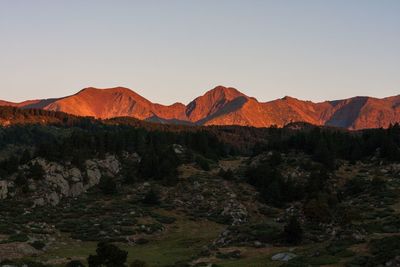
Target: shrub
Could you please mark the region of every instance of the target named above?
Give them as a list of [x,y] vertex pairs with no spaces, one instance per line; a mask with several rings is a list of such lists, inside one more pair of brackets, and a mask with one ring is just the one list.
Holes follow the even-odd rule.
[[22,172],[19,172],[15,180],[15,182],[16,186],[21,188],[27,186],[28,184],[28,182],[25,176]]
[[34,179],[35,180],[39,180],[43,179],[45,173],[42,166],[38,163],[36,162],[35,164],[31,165],[29,171],[30,177]]
[[81,262],[77,260],[73,260],[69,262],[66,264],[66,267],[84,267],[84,264]]
[[298,217],[292,217],[290,218],[288,223],[284,226],[283,236],[285,240],[288,244],[296,244],[294,245],[301,243],[303,236],[303,230],[300,223],[297,218]]
[[356,177],[347,181],[344,187],[346,196],[347,195],[357,195],[363,192],[367,189],[368,183],[367,181],[362,178]]
[[198,166],[205,171],[209,171],[210,169],[209,161],[205,158],[199,155],[195,157],[195,161]]
[[319,197],[318,198],[309,200],[305,205],[304,208],[304,214],[310,221],[318,223],[323,222],[321,223],[326,223],[330,221],[331,217],[329,206],[325,198]]
[[22,266],[35,267],[47,267],[50,265],[46,265],[44,264],[39,262],[29,261],[23,261],[22,264]]
[[233,180],[234,176],[233,170],[229,169],[225,171],[225,170],[221,168],[219,171],[218,176],[219,176],[224,179],[227,180]]
[[38,250],[42,250],[46,245],[44,242],[40,241],[35,241],[29,244],[34,248]]
[[28,236],[25,234],[16,234],[9,236],[8,241],[9,242],[25,242],[29,240]]
[[140,260],[136,260],[130,264],[130,267],[148,267],[148,264],[145,262]]
[[258,165],[254,167],[250,167],[246,170],[247,182],[252,185],[256,187],[260,192],[260,196],[269,204],[279,207],[283,206],[285,203],[301,199],[303,196],[303,189],[301,185],[295,181],[291,179],[285,179],[280,172],[275,166],[271,166],[267,161],[263,161]]
[[383,264],[399,255],[400,255],[400,236],[390,236],[392,237],[387,237],[380,239],[372,240],[369,245],[370,251],[374,256],[373,258],[374,264],[379,265],[379,264]]
[[243,226],[239,228],[239,232],[238,236],[243,236],[247,239],[248,238],[251,240],[256,240],[262,242],[268,243],[278,241],[280,238],[280,232],[282,231],[275,226],[269,224],[263,223],[259,224],[256,224],[247,226]]
[[283,161],[281,154],[282,153],[277,152],[273,152],[271,156],[269,158],[269,162],[272,166],[276,166],[280,165]]
[[138,174],[137,176],[138,165],[137,163],[129,160],[125,160],[127,161],[124,161],[122,167],[121,174],[123,178],[124,183],[128,184],[132,184],[138,181]]
[[151,205],[156,205],[160,204],[160,199],[158,191],[153,188],[151,188],[147,193],[142,201],[144,204]]
[[176,220],[176,218],[172,217],[165,216],[159,215],[158,214],[153,216],[159,223],[167,224],[171,224],[175,222]]
[[117,193],[117,187],[116,183],[113,178],[112,178],[108,176],[102,176],[100,180],[99,187],[102,192],[107,195],[112,195]]
[[127,259],[128,252],[125,251],[120,249],[116,246],[112,244],[103,242],[101,242],[97,244],[96,255],[91,255],[88,257],[88,261],[89,267],[97,267],[101,266],[112,267],[124,267]]

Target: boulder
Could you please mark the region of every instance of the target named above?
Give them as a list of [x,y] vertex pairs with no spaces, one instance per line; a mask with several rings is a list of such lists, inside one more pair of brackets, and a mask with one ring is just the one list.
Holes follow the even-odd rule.
[[120,164],[116,157],[113,155],[109,155],[103,160],[98,161],[98,166],[102,169],[107,170],[112,173],[110,174],[117,175],[120,170]]
[[86,188],[89,188],[99,183],[101,176],[102,176],[100,170],[98,168],[94,168],[92,169],[88,169],[87,172],[87,183]]
[[69,170],[69,176],[70,176],[72,181],[77,182],[81,181],[82,180],[82,176],[81,171],[77,168],[73,168]]
[[175,153],[175,154],[180,155],[184,153],[185,151],[185,149],[183,148],[184,147],[178,144],[173,144],[173,149]]
[[272,256],[271,259],[271,260],[276,261],[280,261],[287,262],[296,257],[297,257],[297,255],[293,253],[287,252],[282,252],[284,253],[279,253]]
[[58,189],[62,195],[67,196],[69,195],[69,191],[70,189],[68,181],[64,179],[62,175],[60,174],[48,174],[46,177],[46,181],[56,189]]
[[0,199],[4,199],[7,198],[8,194],[8,181],[4,180],[0,180]]
[[55,192],[54,191],[52,192],[48,195],[47,196],[47,201],[50,205],[55,206],[59,204],[60,200],[60,199],[59,195]]
[[42,206],[45,205],[45,201],[44,198],[40,197],[42,198],[38,198],[33,201],[33,205],[34,207],[38,206]]
[[69,195],[73,197],[76,197],[82,194],[85,190],[82,182],[79,182],[71,185]]

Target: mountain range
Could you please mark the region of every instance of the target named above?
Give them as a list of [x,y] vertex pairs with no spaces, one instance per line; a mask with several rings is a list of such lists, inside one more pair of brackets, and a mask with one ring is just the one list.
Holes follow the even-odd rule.
[[151,102],[128,88],[120,87],[106,89],[86,88],[73,95],[60,98],[24,101],[20,103],[16,103],[0,100],[0,106],[11,106],[21,108],[32,108],[63,112],[80,116],[89,116],[101,119],[105,119],[117,117],[132,117],[153,122],[201,125],[235,125],[259,127],[267,127],[273,125],[280,127],[292,122],[305,122],[317,125],[340,127],[355,130],[359,129],[387,127],[392,123],[400,122],[400,95],[380,99],[371,97],[356,97],[340,100],[321,102],[317,103],[301,100],[288,96],[268,102],[261,102],[254,98],[246,95],[234,88],[218,86],[202,95],[196,98],[188,104],[176,103],[168,106]]

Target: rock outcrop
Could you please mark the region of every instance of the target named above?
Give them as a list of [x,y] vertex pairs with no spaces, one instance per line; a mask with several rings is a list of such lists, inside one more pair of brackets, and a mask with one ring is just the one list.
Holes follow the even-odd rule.
[[8,194],[8,190],[9,184],[10,182],[6,180],[0,180],[0,199],[4,199],[6,198]]
[[[28,164],[20,166],[20,170],[27,170],[29,165],[36,164],[40,165],[44,172],[43,179],[36,180],[27,176],[29,190],[31,193],[30,198],[33,200],[34,206],[53,205],[57,205],[64,197],[77,197],[99,183],[102,176],[106,176],[115,177],[119,174],[121,167],[119,160],[114,155],[108,155],[103,159],[93,159],[85,161],[83,169],[79,169],[69,163],[62,165],[56,162],[51,162],[41,158],[37,158],[33,160]],[[15,193],[13,180],[16,180],[16,174],[6,179],[0,180],[0,199],[4,199],[8,197],[17,197]],[[130,157],[139,160],[138,154],[135,154]]]

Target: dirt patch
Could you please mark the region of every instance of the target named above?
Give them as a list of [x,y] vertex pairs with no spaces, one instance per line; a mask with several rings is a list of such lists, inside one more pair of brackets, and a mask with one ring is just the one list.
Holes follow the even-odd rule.
[[179,177],[185,179],[190,177],[194,175],[199,173],[200,171],[193,165],[195,164],[183,164],[178,167]]
[[236,170],[242,166],[244,165],[244,161],[248,159],[247,157],[240,157],[238,158],[225,160],[221,160],[219,161],[219,165],[222,169],[226,170],[231,169],[232,171]]

